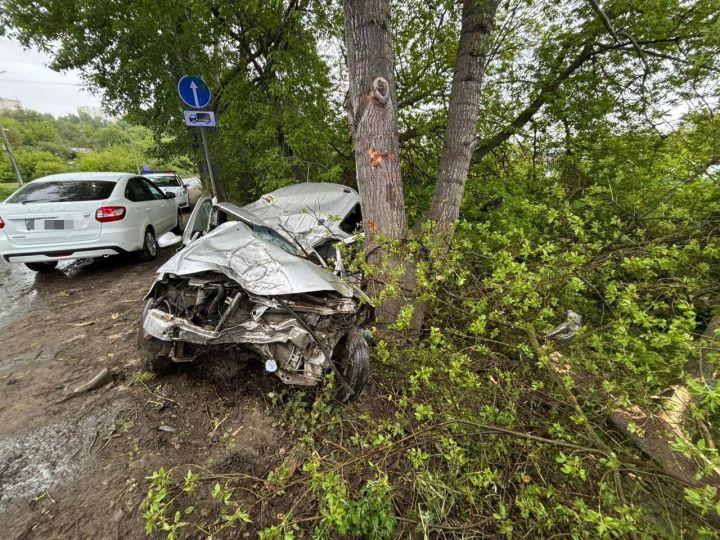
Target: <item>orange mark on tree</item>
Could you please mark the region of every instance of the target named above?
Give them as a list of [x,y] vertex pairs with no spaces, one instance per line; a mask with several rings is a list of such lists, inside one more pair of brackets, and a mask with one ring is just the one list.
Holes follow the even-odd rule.
[[370,147],[368,149],[368,154],[372,168],[374,169],[380,166],[384,160],[392,160],[396,159],[395,153],[391,152],[382,152],[374,148]]
[[371,234],[375,234],[377,232],[378,228],[377,224],[372,220],[367,220],[367,225],[368,229]]

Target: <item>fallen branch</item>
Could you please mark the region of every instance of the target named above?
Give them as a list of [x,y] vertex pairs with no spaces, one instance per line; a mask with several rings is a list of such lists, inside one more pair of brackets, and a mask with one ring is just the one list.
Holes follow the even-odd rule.
[[[661,410],[656,412],[646,411],[636,406],[629,409],[616,409],[609,414],[609,422],[636,446],[660,466],[668,476],[689,486],[720,486],[720,469],[703,456],[688,456],[676,449],[676,443],[694,446],[683,427],[693,399],[689,388],[685,383],[672,386]],[[556,351],[547,355],[539,343],[533,330],[528,328],[527,333],[532,348],[538,360],[545,359],[551,373],[561,387],[565,388],[561,379],[566,376],[572,379],[576,387],[582,387],[591,383],[584,379],[565,362],[562,354]],[[702,370],[702,355],[705,350],[719,351],[715,334],[720,327],[720,315],[716,315],[710,322],[700,339],[700,360],[688,359],[687,373],[709,384]],[[583,414],[576,397],[571,391],[565,390],[576,411]],[[589,434],[600,448],[608,448],[606,444],[600,440],[592,428]],[[715,524],[720,523],[720,517],[716,515],[708,518]],[[706,439],[710,437],[707,427],[703,433]],[[608,393],[608,400],[613,401],[614,397]]]
[[[656,413],[641,410],[638,406],[628,410],[616,410],[611,413],[610,420],[614,427],[621,431],[636,445],[660,465],[671,476],[692,486],[714,485],[720,487],[720,470],[704,457],[690,458],[675,450],[672,445],[678,440],[689,445],[693,444],[684,427],[685,421],[693,400],[689,387],[685,383],[671,386],[662,410]],[[689,359],[687,365],[687,373],[709,385],[709,381],[702,369],[702,356],[705,350],[715,351],[719,350],[715,334],[720,326],[720,315],[716,315],[711,320],[699,340],[700,360]],[[706,439],[711,434],[703,433]]]
[[181,408],[183,408],[182,404],[172,399],[162,395],[158,393],[153,392],[147,385],[148,384],[143,383],[143,385],[148,392],[155,397],[175,404],[179,406]]
[[58,404],[78,396],[86,392],[99,388],[112,381],[112,372],[107,368],[103,368],[100,372],[93,377],[90,381],[72,390],[70,393],[54,403]]

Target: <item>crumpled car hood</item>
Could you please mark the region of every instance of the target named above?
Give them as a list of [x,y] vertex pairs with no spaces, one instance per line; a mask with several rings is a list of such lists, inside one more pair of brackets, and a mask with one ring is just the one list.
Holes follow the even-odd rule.
[[256,236],[248,226],[241,222],[229,222],[219,226],[209,234],[195,241],[178,253],[159,268],[157,273],[164,274],[187,275],[208,271],[220,272],[236,282],[249,292],[260,296],[285,295],[325,291],[335,291],[345,297],[352,297],[354,292],[352,287],[333,274],[305,259],[288,253],[281,248]]

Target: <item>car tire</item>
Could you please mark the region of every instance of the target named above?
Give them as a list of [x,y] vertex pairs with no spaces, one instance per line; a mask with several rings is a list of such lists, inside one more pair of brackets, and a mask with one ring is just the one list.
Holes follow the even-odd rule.
[[47,273],[53,271],[57,267],[58,261],[51,261],[49,262],[45,262],[25,263],[26,267],[31,270],[40,273]]
[[168,354],[170,343],[162,341],[146,333],[144,329],[144,320],[153,303],[153,299],[148,299],[145,303],[140,317],[138,329],[138,339],[137,346],[139,355],[145,370],[149,371],[158,375],[166,374],[174,368],[175,364]]
[[178,209],[177,216],[177,222],[176,227],[171,231],[174,233],[181,236],[184,230],[184,222],[183,218],[182,211],[181,209]]
[[[366,385],[369,377],[370,350],[367,342],[358,328],[351,328],[344,338],[339,342],[334,351],[333,360],[337,372],[333,394],[336,399],[343,403],[348,403],[357,399]],[[343,381],[338,380],[338,374],[342,377]]]
[[157,241],[153,229],[149,227],[145,229],[143,246],[139,253],[139,257],[142,262],[148,262],[153,260],[157,257],[158,249]]

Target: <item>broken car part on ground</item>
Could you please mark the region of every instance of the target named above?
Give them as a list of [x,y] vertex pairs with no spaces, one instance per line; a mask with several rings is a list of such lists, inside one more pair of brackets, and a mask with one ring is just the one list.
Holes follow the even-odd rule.
[[[366,384],[369,366],[369,348],[358,327],[370,313],[367,299],[359,289],[342,276],[336,260],[335,273],[327,269],[327,263],[312,246],[335,243],[351,235],[334,236],[332,223],[342,223],[357,208],[358,194],[347,188],[318,190],[314,200],[306,185],[302,185],[305,204],[314,217],[307,230],[312,231],[302,242],[285,229],[283,236],[267,222],[283,223],[283,212],[272,206],[273,193],[263,196],[264,203],[273,214],[269,220],[228,203],[215,203],[207,198],[199,201],[187,225],[182,241],[185,247],[158,270],[158,278],[147,295],[139,332],[139,346],[148,368],[161,372],[176,363],[192,362],[210,346],[241,347],[255,354],[264,362],[266,370],[275,373],[285,384],[316,385],[329,370],[335,373],[336,397],[343,402],[358,396]],[[329,194],[332,199],[331,209],[321,203]],[[180,237],[171,237],[167,242],[180,242]],[[301,213],[299,208],[293,208],[293,216]]]

